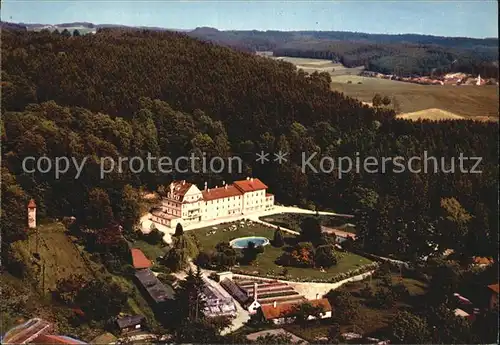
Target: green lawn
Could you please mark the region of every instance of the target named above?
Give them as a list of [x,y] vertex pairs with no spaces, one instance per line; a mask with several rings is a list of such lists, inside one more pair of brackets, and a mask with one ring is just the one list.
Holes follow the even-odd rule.
[[279,214],[275,214],[263,217],[260,217],[261,220],[275,225],[284,227],[288,229],[297,231],[301,232],[300,226],[301,222],[306,218],[313,217],[318,217],[322,226],[328,227],[335,228],[349,232],[355,233],[355,227],[350,225],[355,221],[350,218],[341,217],[337,216],[321,215],[315,216],[315,215],[295,213],[281,213]]
[[[203,250],[213,250],[217,244],[224,241],[228,242],[236,238],[250,236],[264,236],[271,240],[274,234],[274,229],[256,223],[241,225],[237,221],[238,229],[234,231],[228,231],[230,224],[220,225],[215,229],[211,227],[188,231],[187,233],[197,238]],[[306,268],[287,267],[288,271],[288,278],[292,278],[307,280],[325,280],[331,278],[340,273],[354,269],[372,262],[368,259],[352,253],[345,253],[344,257],[341,259],[337,265],[322,272],[318,269]],[[269,275],[279,276],[284,268],[275,264],[275,260],[283,254],[283,248],[276,248],[269,244],[265,249],[264,253],[258,255],[257,260],[251,265],[242,265],[237,268],[247,274],[264,276]],[[296,241],[294,236],[285,233],[285,241],[290,244]],[[215,231],[214,235],[208,233]]]
[[[92,272],[89,268],[70,238],[65,232],[65,227],[62,223],[57,222],[53,223],[43,224],[37,227],[38,233],[38,240],[35,232],[31,230],[27,240],[14,242],[13,246],[27,264],[29,274],[37,282],[40,289],[43,282],[45,285],[45,290],[54,289],[58,280],[69,276],[72,274],[80,274],[88,278],[92,276]],[[38,259],[33,255],[38,251],[40,259]],[[45,277],[43,277],[43,265],[45,268]]]
[[147,258],[155,262],[157,258],[164,255],[167,251],[168,250],[166,246],[163,247],[159,245],[154,245],[150,244],[143,240],[134,240],[136,241],[130,243],[130,247],[139,249],[145,254]]

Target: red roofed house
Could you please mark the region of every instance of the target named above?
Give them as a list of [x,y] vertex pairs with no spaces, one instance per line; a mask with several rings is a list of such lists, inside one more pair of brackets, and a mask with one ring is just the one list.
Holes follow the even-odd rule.
[[132,250],[131,248],[131,254],[134,268],[137,269],[143,269],[150,268],[152,267],[152,263],[145,255],[140,249],[133,248]]
[[[275,301],[274,304],[266,305],[261,306],[261,312],[262,316],[265,320],[273,322],[275,324],[283,324],[292,321],[291,316],[295,309],[300,303],[287,303],[277,304]],[[330,318],[332,315],[332,308],[328,300],[324,298],[322,299],[310,300],[302,303],[309,303],[314,306],[319,306],[323,308],[323,312],[321,315],[321,319]],[[307,319],[312,320],[316,318],[311,315]]]
[[169,227],[174,228],[179,223],[186,225],[205,220],[210,220],[261,211],[268,210],[274,206],[274,196],[266,192],[268,187],[257,178],[247,178],[246,180],[238,181],[231,185],[227,185],[224,181],[221,187],[208,188],[205,182],[205,187],[202,192],[196,185],[183,181],[175,181],[170,184],[166,198],[163,199],[159,210],[152,213],[152,221]]
[[490,309],[492,310],[496,310],[498,307],[499,286],[499,283],[494,284],[488,285],[488,287],[491,293],[490,302]]
[[70,337],[59,335],[53,335],[43,334],[36,338],[33,342],[35,344],[51,344],[49,345],[58,344],[88,344],[84,342]]

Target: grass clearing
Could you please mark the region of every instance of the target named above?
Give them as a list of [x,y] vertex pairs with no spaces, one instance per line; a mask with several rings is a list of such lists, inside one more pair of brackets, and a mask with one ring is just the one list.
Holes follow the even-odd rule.
[[[14,242],[13,246],[26,264],[28,269],[28,273],[41,289],[43,282],[47,291],[55,288],[58,280],[68,277],[73,274],[80,274],[89,279],[92,275],[92,271],[80,254],[79,250],[66,233],[66,228],[62,223],[57,222],[53,223],[43,224],[37,227],[38,235],[38,241],[35,231],[31,230],[27,240]],[[43,275],[43,266],[45,266],[45,278]],[[38,249],[39,259],[35,255]]]
[[301,69],[308,73],[319,72],[328,72],[331,76],[348,75],[352,75],[354,76],[360,74],[364,70],[364,66],[350,68],[338,63],[333,62],[332,60],[324,59],[298,58],[296,57],[273,57],[274,59],[291,63],[295,65],[297,69]]
[[147,242],[143,240],[134,240],[136,241],[130,243],[130,247],[139,249],[145,254],[147,258],[155,262],[157,258],[166,254],[167,250],[168,250],[166,246],[163,247],[159,245],[154,245]]
[[[272,240],[275,229],[260,224],[247,222],[243,226],[237,221],[238,227],[236,231],[229,231],[230,224],[218,225],[215,230],[214,227],[203,228],[186,232],[191,236],[195,236],[203,250],[214,250],[217,244],[224,241],[228,242],[236,238],[250,236],[262,236]],[[352,253],[345,253],[337,265],[321,272],[319,268],[308,268],[286,267],[288,271],[287,279],[320,280],[325,280],[331,278],[340,273],[346,272],[372,262],[368,259]],[[276,248],[271,245],[266,245],[263,253],[258,255],[254,263],[250,265],[239,265],[238,270],[251,275],[257,275],[261,276],[268,275],[279,276],[284,268],[274,263],[283,253],[287,246],[280,248]],[[292,245],[297,242],[296,237],[289,234],[285,233],[285,241],[288,245]],[[214,230],[215,234],[208,234]]]
[[409,113],[434,108],[450,112],[467,118],[478,117],[482,120],[486,117],[492,117],[498,120],[498,86],[492,85],[481,86],[467,85],[456,86],[450,85],[422,85],[398,81],[369,77],[344,75],[332,77],[331,89],[364,102],[372,102],[373,97],[376,93],[396,99],[400,106],[400,113]]

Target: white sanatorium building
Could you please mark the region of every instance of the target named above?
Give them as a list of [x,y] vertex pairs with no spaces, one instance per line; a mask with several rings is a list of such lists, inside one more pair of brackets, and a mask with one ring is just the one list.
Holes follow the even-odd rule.
[[173,181],[169,186],[166,198],[163,198],[159,210],[152,212],[152,221],[173,228],[178,224],[187,225],[198,222],[208,220],[214,220],[220,218],[257,212],[271,209],[274,205],[274,195],[266,193],[268,187],[257,178],[248,178],[245,180],[237,181],[230,185],[223,183],[223,187],[207,188],[206,182],[204,190],[198,189],[196,185],[184,181]]

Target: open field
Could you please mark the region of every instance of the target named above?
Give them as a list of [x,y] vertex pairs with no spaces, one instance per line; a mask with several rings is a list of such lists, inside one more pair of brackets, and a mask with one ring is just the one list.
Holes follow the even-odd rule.
[[357,75],[361,73],[364,69],[364,67],[360,67],[350,68],[346,67],[339,63],[335,63],[330,60],[322,59],[297,58],[293,57],[273,57],[274,59],[289,62],[295,65],[299,69],[303,69],[306,73],[321,72],[328,72],[331,76],[350,75]]
[[406,113],[397,115],[396,117],[401,119],[412,120],[416,121],[421,119],[422,120],[431,120],[435,121],[444,120],[456,120],[465,119],[465,117],[458,115],[439,109],[432,108],[410,113]]
[[[80,274],[87,278],[91,277],[92,273],[81,256],[77,248],[66,234],[64,225],[61,223],[51,223],[38,226],[38,246],[37,243],[37,237],[34,231],[31,231],[27,240],[15,242],[13,246],[26,264],[30,275],[38,284],[40,288],[45,284],[45,291],[54,289],[58,280],[64,278],[68,277],[72,274]],[[42,274],[43,265],[45,268],[45,278]],[[38,248],[39,260],[36,254]]]
[[[213,227],[203,228],[188,232],[191,236],[195,236],[204,250],[214,250],[217,244],[224,241],[228,242],[233,239],[241,237],[252,236],[263,236],[272,239],[274,234],[274,229],[255,223],[246,223],[244,226],[239,223],[234,223],[239,225],[236,231],[229,231],[228,229],[231,224],[219,225],[216,230]],[[345,256],[340,259],[337,265],[328,269],[324,272],[314,268],[305,268],[287,267],[288,273],[288,278],[299,278],[307,280],[326,279],[331,278],[340,273],[348,271],[370,263],[371,261],[361,256],[351,253],[345,253]],[[252,275],[270,275],[279,276],[284,268],[275,263],[276,259],[281,256],[288,245],[292,245],[297,242],[296,238],[288,234],[285,234],[285,242],[288,244],[281,248],[276,248],[271,245],[265,246],[264,253],[259,254],[255,262],[250,265],[239,265],[239,270]],[[212,234],[207,234],[214,231],[216,231]]]
[[396,99],[400,107],[400,113],[409,113],[427,109],[436,108],[467,118],[477,117],[483,121],[487,116],[498,120],[498,86],[493,85],[480,87],[469,85],[456,86],[450,85],[422,85],[398,81],[360,76],[344,76],[332,76],[332,90],[341,92],[346,95],[367,103],[372,102],[373,97],[376,93]]

